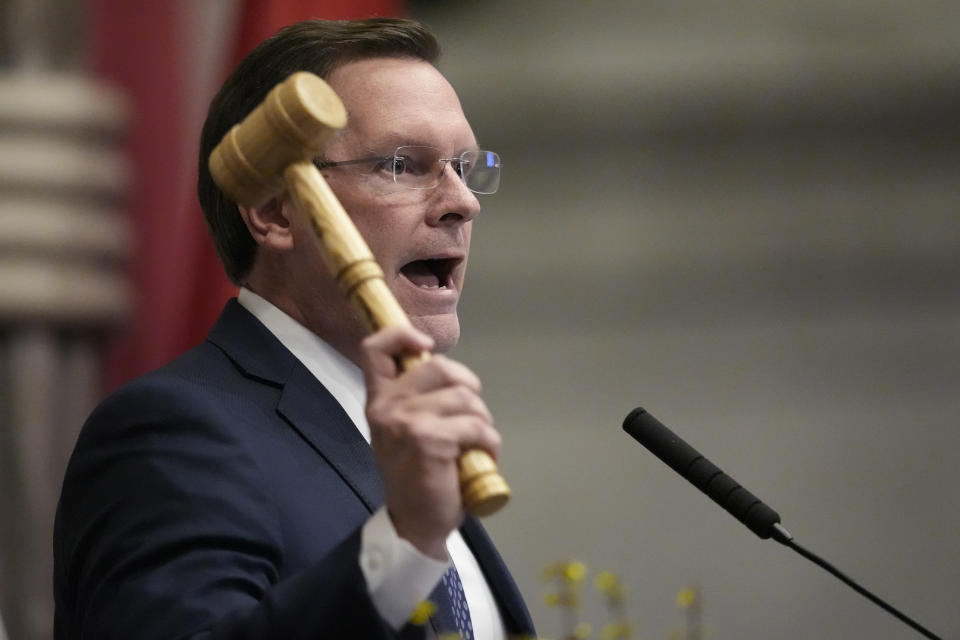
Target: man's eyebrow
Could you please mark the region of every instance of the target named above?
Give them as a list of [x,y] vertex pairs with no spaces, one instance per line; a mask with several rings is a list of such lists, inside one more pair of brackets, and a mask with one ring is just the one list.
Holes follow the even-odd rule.
[[[446,145],[438,144],[438,140],[431,138],[426,138],[415,135],[408,135],[396,133],[386,134],[380,141],[365,143],[362,148],[371,155],[382,153],[389,154],[398,147],[405,146],[424,146],[444,149]],[[479,150],[481,147],[474,143],[461,147],[455,147],[454,152],[455,156],[465,151]]]
[[369,148],[385,148],[391,151],[400,146],[436,146],[435,142],[418,136],[413,136],[394,133],[385,136],[374,145],[368,145]]

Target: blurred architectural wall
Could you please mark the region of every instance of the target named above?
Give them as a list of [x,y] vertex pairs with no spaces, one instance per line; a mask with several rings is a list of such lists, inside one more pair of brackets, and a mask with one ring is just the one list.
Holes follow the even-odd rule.
[[[482,145],[502,152],[504,185],[478,218],[462,315],[464,337],[455,355],[477,370],[506,445],[501,467],[515,489],[515,500],[488,524],[517,577],[544,637],[562,636],[561,613],[542,604],[544,566],[574,556],[596,570],[612,567],[632,589],[629,605],[640,638],[665,638],[683,622],[674,597],[686,584],[700,584],[710,638],[913,638],[915,633],[788,549],[757,538],[620,431],[621,421],[634,406],[644,406],[780,512],[796,538],[947,638],[960,634],[955,598],[960,579],[960,472],[954,461],[960,440],[960,4],[890,0],[788,2],[416,2],[415,13],[437,32],[445,49],[442,67],[457,88]],[[597,594],[584,593],[583,617],[598,630],[608,618]]]
[[128,177],[120,148],[126,113],[122,97],[85,73],[81,1],[9,0],[0,4],[2,27],[0,38],[0,609],[10,637],[21,640],[52,637],[52,524],[63,471],[82,419],[93,407],[99,395],[103,336],[116,329],[129,308],[123,263],[128,251],[127,227],[120,211]]

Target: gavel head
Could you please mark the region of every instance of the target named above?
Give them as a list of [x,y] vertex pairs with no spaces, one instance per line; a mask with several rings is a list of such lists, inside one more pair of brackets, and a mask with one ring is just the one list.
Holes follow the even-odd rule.
[[284,190],[283,171],[295,162],[310,161],[320,153],[333,134],[347,124],[347,113],[340,99],[324,80],[309,72],[296,72],[269,92],[265,100],[240,123],[232,128],[212,152],[209,159],[209,167],[213,179],[226,195],[239,205],[250,207],[260,206]]

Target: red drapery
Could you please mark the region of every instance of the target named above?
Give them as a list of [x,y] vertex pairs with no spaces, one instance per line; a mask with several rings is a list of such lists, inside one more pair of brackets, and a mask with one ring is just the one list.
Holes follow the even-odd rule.
[[[185,139],[196,134],[186,122],[191,47],[190,0],[175,0],[143,3],[126,0],[91,0],[88,18],[88,39],[94,73],[126,92],[133,116],[127,141],[128,155],[133,168],[133,183],[127,206],[132,225],[134,246],[129,267],[134,307],[127,325],[119,333],[107,359],[104,380],[108,391],[128,379],[162,364],[201,341],[216,318],[225,300],[235,294],[217,259],[192,188],[196,179],[195,156],[183,155],[184,144],[195,150],[197,141]],[[284,25],[310,17],[333,19],[401,15],[403,0],[238,0],[238,21],[230,48],[230,68],[258,43]]]

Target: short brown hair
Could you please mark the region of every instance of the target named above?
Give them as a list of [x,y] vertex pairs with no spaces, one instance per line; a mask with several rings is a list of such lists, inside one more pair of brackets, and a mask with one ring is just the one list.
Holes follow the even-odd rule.
[[436,39],[422,24],[411,20],[390,18],[371,18],[366,20],[344,21],[306,20],[284,28],[260,44],[235,68],[211,102],[201,135],[198,174],[198,197],[218,255],[231,281],[238,286],[253,267],[257,246],[242,220],[235,204],[219,189],[209,172],[208,156],[230,129],[261,103],[272,88],[296,71],[309,71],[323,78],[327,77],[338,67],[352,61],[381,57],[409,57],[435,64],[440,52]]

